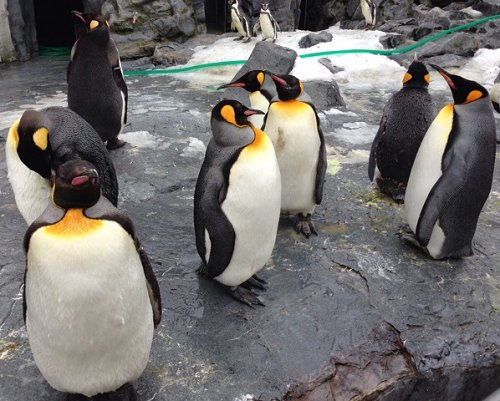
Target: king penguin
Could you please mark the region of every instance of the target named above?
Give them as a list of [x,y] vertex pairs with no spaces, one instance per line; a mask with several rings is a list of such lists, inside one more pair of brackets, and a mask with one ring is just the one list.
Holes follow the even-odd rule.
[[416,237],[414,244],[424,248],[434,259],[455,258],[472,255],[472,242],[480,212],[491,190],[496,148],[495,140],[496,132],[491,101],[486,89],[477,83],[449,73],[438,66],[431,64],[445,79],[452,91],[454,103],[445,106],[439,113],[430,126],[421,144],[411,171],[406,192],[405,209],[409,225]]
[[230,11],[231,19],[231,30],[237,30],[240,36],[233,40],[237,41],[246,38],[245,42],[249,42],[252,36],[252,33],[250,28],[251,22],[250,18],[248,17],[240,6],[238,0],[233,0]]
[[258,21],[253,28],[253,32],[255,35],[260,28],[262,36],[262,41],[265,41],[267,39],[272,39],[273,44],[277,38],[277,33],[280,29],[278,24],[272,15],[269,8],[269,3],[266,2],[262,3]]
[[370,25],[374,27],[377,21],[377,5],[374,0],[360,0],[360,4],[362,13],[365,19],[366,25]]
[[239,78],[228,84],[222,85],[217,89],[232,88],[242,88],[249,92],[249,99],[252,108],[262,111],[264,114],[256,114],[248,117],[248,120],[253,123],[256,127],[261,128],[264,120],[264,115],[268,110],[269,105],[271,101],[277,94],[275,84],[271,77],[271,73],[261,70],[251,70]]
[[276,82],[277,96],[271,103],[264,121],[263,129],[269,136],[273,143],[280,167],[282,182],[282,194],[281,213],[296,214],[296,232],[302,232],[307,238],[312,233],[317,234],[311,219],[315,206],[321,203],[323,194],[323,187],[327,164],[325,143],[316,109],[305,92],[302,82],[293,75],[278,75],[272,74],[272,79]]
[[248,117],[261,111],[248,108],[235,100],[223,100],[212,109],[211,124],[213,136],[208,145],[204,161],[197,180],[194,198],[194,221],[197,249],[202,261],[200,273],[207,275],[230,289],[234,298],[248,305],[264,305],[250,287],[265,289],[265,282],[256,276],[270,257],[275,243],[280,213],[281,191],[280,171],[272,143],[265,133],[248,121]]
[[51,191],[51,174],[64,162],[73,159],[87,160],[95,165],[100,177],[104,196],[116,206],[118,201],[118,183],[113,163],[107,150],[96,131],[79,115],[67,108],[59,107],[50,107],[39,111],[33,110],[26,110],[21,117],[12,126],[8,134],[6,146],[6,158],[8,174],[8,178],[12,187],[18,209],[29,226],[45,209],[49,203]]
[[378,131],[371,146],[368,171],[370,180],[373,181],[375,173],[375,166],[378,170],[377,184],[381,191],[389,195],[397,202],[404,202],[404,196],[412,165],[421,142],[435,115],[432,99],[427,89],[430,81],[430,75],[424,64],[414,60],[403,78],[403,88],[392,96],[384,108]]
[[159,287],[146,253],[135,235],[133,223],[124,213],[114,207],[101,193],[98,172],[91,163],[79,160],[71,160],[60,165],[55,174],[51,203],[40,217],[28,228],[24,241],[27,260],[24,291],[24,316],[30,345],[36,365],[49,384],[58,391],[93,396],[97,394],[112,392],[137,379],[142,373],[148,363],[154,328],[161,321],[161,301]]
[[103,16],[92,14],[82,14],[74,10],[73,13],[87,25],[88,32],[82,33],[74,45],[71,52],[71,59],[67,70],[68,92],[68,102],[69,108],[75,111],[93,126],[109,149],[115,149],[126,144],[118,138],[127,120],[127,112],[128,90],[124,78],[118,51],[110,35],[109,26]]

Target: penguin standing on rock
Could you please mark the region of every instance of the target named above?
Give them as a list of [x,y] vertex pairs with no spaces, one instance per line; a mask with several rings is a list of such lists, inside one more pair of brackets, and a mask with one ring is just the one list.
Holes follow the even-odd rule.
[[323,194],[323,187],[327,165],[325,141],[320,126],[320,122],[315,108],[310,101],[309,95],[305,94],[302,82],[293,75],[280,75],[272,74],[271,78],[275,81],[278,96],[271,102],[265,119],[263,129],[270,137],[274,146],[280,167],[282,182],[282,200],[281,209],[282,213],[296,214],[296,232],[302,232],[307,238],[312,233],[317,234],[311,219],[315,206],[321,203]]
[[263,304],[251,288],[265,289],[265,281],[256,276],[270,257],[275,243],[280,213],[281,191],[280,171],[272,143],[265,133],[248,122],[248,117],[261,111],[248,108],[235,100],[223,100],[216,105],[212,111],[211,122],[213,136],[208,145],[204,161],[197,180],[194,198],[194,221],[197,250],[203,262],[199,271],[229,288],[234,298],[250,306]]
[[98,172],[90,162],[71,159],[56,170],[51,203],[45,211],[29,228],[25,236],[24,243],[27,258],[24,291],[24,316],[30,345],[36,365],[49,384],[58,391],[89,396],[126,390],[131,400],[135,391],[130,383],[140,376],[147,365],[154,331],[161,318],[161,301],[159,287],[146,254],[135,235],[133,225],[129,218],[101,196]]
[[[261,70],[253,70],[248,72],[239,78],[228,84],[222,85],[217,89],[230,88],[242,88],[248,91],[250,103],[252,108],[262,111],[263,113],[267,113],[270,102],[277,94],[275,84],[271,77],[271,73]],[[256,127],[261,128],[263,124],[264,118],[263,114],[256,114],[248,117],[248,120],[253,123]]]
[[360,0],[360,4],[362,13],[365,19],[367,27],[370,24],[373,28],[376,24],[377,20],[377,5],[374,0]]
[[431,64],[445,79],[452,91],[454,103],[446,106],[441,110],[430,126],[421,144],[411,171],[406,192],[405,209],[408,223],[416,238],[405,236],[411,243],[425,249],[434,259],[439,259],[451,257],[455,258],[472,255],[472,242],[481,210],[488,197],[492,184],[496,147],[495,141],[496,131],[491,101],[486,89],[477,83],[449,73],[438,66]]
[[20,119],[13,124],[8,134],[6,146],[6,160],[9,180],[13,190],[17,206],[23,217],[29,225],[43,212],[49,203],[51,192],[51,175],[64,162],[75,159],[90,161],[96,168],[99,174],[102,185],[103,195],[116,205],[118,201],[118,183],[115,170],[110,155],[96,131],[81,117],[70,109],[61,107],[50,107],[39,111],[33,110],[26,110]]
[[379,128],[372,144],[368,170],[370,180],[373,181],[376,167],[379,173],[376,179],[377,184],[381,191],[389,195],[397,202],[403,202],[407,183],[414,160],[421,142],[434,117],[434,108],[432,100],[427,88],[430,81],[430,76],[424,64],[414,61],[410,66],[403,79],[403,88],[391,97],[384,109]]
[[252,36],[252,32],[250,27],[251,23],[250,19],[239,5],[238,0],[230,0],[231,4],[230,14],[231,16],[231,30],[237,30],[240,36],[233,40],[238,41],[246,38],[245,42],[249,42]]
[[79,18],[86,24],[88,31],[82,34],[73,46],[67,72],[68,88],[68,107],[78,113],[93,126],[109,149],[115,149],[126,144],[118,138],[127,120],[127,112],[128,90],[124,79],[118,50],[110,36],[109,25],[103,16],[92,14],[83,14],[73,10],[73,14]]
[[277,38],[277,33],[280,29],[278,24],[272,15],[269,8],[269,3],[262,3],[258,22],[254,25],[253,32],[255,35],[260,28],[262,35],[262,41],[265,41],[267,39],[272,39],[273,44]]

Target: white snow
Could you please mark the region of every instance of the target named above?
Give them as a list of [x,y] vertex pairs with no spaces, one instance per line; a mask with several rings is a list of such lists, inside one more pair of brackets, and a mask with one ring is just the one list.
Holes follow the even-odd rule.
[[149,148],[151,149],[158,148],[159,141],[160,140],[147,131],[133,131],[131,132],[127,132],[120,134],[120,138],[130,144],[131,146],[139,148]]

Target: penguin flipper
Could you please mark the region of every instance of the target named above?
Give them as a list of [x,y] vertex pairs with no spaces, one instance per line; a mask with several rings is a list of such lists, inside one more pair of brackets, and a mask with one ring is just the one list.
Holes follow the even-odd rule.
[[421,245],[427,246],[430,240],[435,224],[439,217],[463,186],[467,176],[467,164],[463,154],[459,154],[456,150],[445,154],[443,173],[431,190],[422,208],[418,221],[416,229],[416,235],[417,239]]
[[325,142],[323,134],[318,122],[318,131],[320,138],[320,144],[318,160],[316,175],[315,186],[315,203],[319,205],[321,203],[323,194],[323,189],[325,178],[327,166],[327,158]]
[[127,117],[128,95],[128,89],[126,83],[124,79],[123,72],[118,51],[112,39],[110,39],[108,47],[108,60],[111,66],[114,80],[116,85],[123,94],[125,98],[125,110],[124,123],[128,122],[127,121]]
[[384,114],[381,119],[380,123],[379,128],[372,143],[369,159],[368,169],[368,173],[370,181],[373,181],[376,164],[376,155],[379,143],[385,132],[387,120],[387,116]]
[[254,26],[253,29],[253,33],[254,35],[258,33],[257,32],[260,28],[260,21],[257,21]]
[[140,258],[146,280],[146,284],[149,297],[152,308],[154,325],[156,327],[160,323],[162,310],[161,307],[161,297],[158,283],[147,255],[144,249],[136,235],[134,225],[128,216],[117,208],[105,197],[101,196],[98,202],[90,208],[86,209],[84,212],[87,217],[94,219],[98,219],[114,221],[120,225],[132,238]]

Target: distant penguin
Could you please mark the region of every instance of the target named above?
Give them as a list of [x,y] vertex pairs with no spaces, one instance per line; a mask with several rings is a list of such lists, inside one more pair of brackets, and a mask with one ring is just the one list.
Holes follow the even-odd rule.
[[265,133],[251,124],[246,118],[261,111],[251,109],[234,100],[223,100],[212,109],[211,122],[213,136],[208,145],[204,161],[197,180],[194,198],[194,220],[197,250],[202,260],[200,271],[227,287],[234,298],[248,305],[264,305],[250,287],[264,288],[265,282],[256,276],[270,258],[275,242],[280,214],[281,188],[279,167],[272,143]]
[[217,89],[230,88],[242,88],[248,91],[250,103],[252,108],[262,111],[264,114],[256,114],[249,117],[248,118],[256,127],[261,128],[264,120],[264,115],[268,110],[269,105],[271,101],[277,94],[275,84],[271,77],[271,73],[261,70],[252,70],[243,75],[239,78],[228,84],[222,85]]
[[367,26],[370,25],[375,26],[377,21],[377,5],[374,0],[360,0],[361,10],[366,22]]
[[414,160],[421,142],[435,115],[433,102],[427,89],[430,81],[430,75],[425,65],[415,60],[410,66],[403,79],[403,88],[392,96],[384,108],[378,131],[372,144],[368,170],[370,180],[373,181],[376,166],[379,172],[376,182],[381,191],[389,195],[397,202],[403,202],[407,183]]
[[154,330],[161,320],[161,301],[159,287],[147,256],[136,236],[131,220],[101,195],[98,172],[90,162],[71,159],[57,168],[54,181],[52,201],[46,210],[28,229],[23,242],[27,257],[24,291],[24,317],[31,350],[36,364],[43,376],[52,387],[61,392],[81,394],[89,397],[102,393],[112,392],[137,379],[142,373],[148,361]]
[[263,2],[261,8],[258,22],[254,25],[253,32],[255,35],[260,28],[262,35],[262,40],[272,39],[273,44],[277,38],[277,33],[280,29],[278,24],[272,15],[269,8],[269,3]]
[[229,0],[232,1],[230,12],[231,18],[231,30],[237,30],[240,36],[233,40],[237,41],[246,38],[245,42],[249,42],[252,36],[252,32],[250,27],[251,23],[251,19],[248,17],[240,6],[237,0]]
[[[492,100],[493,107],[497,113],[500,113],[500,82],[494,85],[489,91],[491,100]],[[500,143],[500,131],[497,135],[496,140],[497,143]]]
[[110,36],[109,25],[103,16],[91,14],[84,14],[74,11],[72,12],[87,25],[88,31],[80,34],[71,51],[71,60],[68,66],[67,74],[68,86],[68,102],[69,108],[75,111],[91,124],[101,137],[107,144],[108,149],[115,149],[126,144],[118,138],[127,120],[127,112],[128,90],[124,79],[118,50]]
[[114,166],[109,154],[97,133],[84,119],[74,112],[66,108],[60,107],[50,107],[39,111],[26,110],[21,117],[12,126],[8,134],[6,146],[6,160],[9,180],[13,190],[17,206],[21,214],[29,225],[43,212],[49,203],[51,191],[51,174],[63,163],[72,159],[87,160],[95,165],[101,178],[103,193],[115,206],[118,201],[118,183]]
[[278,75],[272,74],[272,78],[275,82],[278,96],[271,102],[265,119],[263,129],[273,142],[280,167],[282,182],[282,200],[281,209],[282,213],[296,214],[296,230],[309,237],[311,233],[317,234],[311,219],[315,206],[321,203],[323,194],[323,186],[327,164],[325,143],[316,109],[305,92],[302,82],[293,75]]
[[414,244],[425,248],[432,257],[437,259],[468,256],[472,254],[472,241],[476,228],[479,215],[491,189],[496,148],[495,140],[496,130],[491,102],[487,90],[476,82],[449,73],[438,66],[431,64],[445,79],[452,91],[454,103],[446,106],[441,110],[430,126],[421,144],[411,171],[406,192],[405,209],[408,222],[416,237]]

